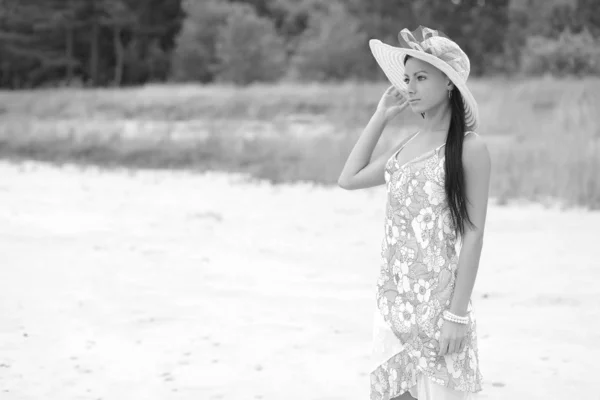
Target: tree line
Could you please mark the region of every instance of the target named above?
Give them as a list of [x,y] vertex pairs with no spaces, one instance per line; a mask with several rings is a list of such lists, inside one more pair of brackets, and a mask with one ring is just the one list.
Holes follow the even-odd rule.
[[440,29],[460,44],[470,56],[472,75],[540,73],[587,75],[600,73],[600,2],[595,0],[216,0],[0,0],[0,88],[15,89],[50,86],[120,86],[169,81],[190,82],[228,82],[244,84],[260,81],[299,80],[369,80],[381,78],[381,73],[369,51],[367,43],[370,38],[378,38],[389,44],[397,44],[398,31],[405,27],[412,29],[422,25]]

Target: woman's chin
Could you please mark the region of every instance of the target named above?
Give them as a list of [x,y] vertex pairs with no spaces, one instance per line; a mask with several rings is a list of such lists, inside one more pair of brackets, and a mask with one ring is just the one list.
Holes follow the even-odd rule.
[[422,113],[424,108],[419,105],[419,102],[415,102],[417,103],[410,104],[411,110],[416,113]]

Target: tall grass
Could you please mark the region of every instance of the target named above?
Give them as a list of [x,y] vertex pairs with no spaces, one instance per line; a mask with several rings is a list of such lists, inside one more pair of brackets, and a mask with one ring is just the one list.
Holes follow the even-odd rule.
[[[0,157],[13,160],[32,159],[58,163],[69,162],[138,168],[190,168],[198,170],[216,169],[241,172],[277,183],[305,180],[327,185],[335,183],[348,154],[373,112],[387,84],[349,83],[336,85],[310,84],[255,85],[243,88],[228,86],[148,86],[139,88],[86,90],[66,89],[14,92],[0,92]],[[559,200],[565,204],[600,208],[600,116],[600,79],[560,80],[537,79],[524,81],[480,80],[471,82],[471,87],[480,106],[481,126],[479,133],[486,138],[493,162],[491,194],[501,201],[522,198],[537,201]],[[380,152],[418,124],[419,118],[406,110],[386,130],[376,150]]]

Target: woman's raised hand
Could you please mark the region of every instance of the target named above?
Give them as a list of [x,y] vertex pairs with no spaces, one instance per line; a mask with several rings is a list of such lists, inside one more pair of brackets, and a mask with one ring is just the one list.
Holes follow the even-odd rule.
[[377,111],[382,112],[384,115],[387,121],[389,121],[392,119],[405,109],[409,104],[406,97],[396,88],[393,86],[389,86],[383,94],[379,102],[377,107]]

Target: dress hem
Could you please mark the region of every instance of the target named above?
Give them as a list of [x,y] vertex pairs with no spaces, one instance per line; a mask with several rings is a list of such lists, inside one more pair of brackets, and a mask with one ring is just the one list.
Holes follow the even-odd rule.
[[[413,392],[418,390],[419,381],[421,377],[429,378],[431,383],[436,386],[442,388],[456,392],[457,395],[468,396],[477,394],[483,391],[483,388],[480,382],[475,384],[474,390],[464,390],[453,388],[448,385],[442,385],[434,380],[435,376],[430,375],[428,372],[420,367],[415,367],[415,373],[410,380],[410,384],[406,389],[402,389],[398,392],[394,393],[390,390],[387,391],[389,395],[390,400],[403,395],[408,392],[414,398]],[[382,364],[370,372],[371,377],[377,373],[375,372],[385,364],[394,359],[397,355],[403,353],[401,352],[391,357]],[[479,374],[482,379],[481,373]],[[421,400],[418,397],[417,400]],[[372,388],[373,383],[371,383]]]

